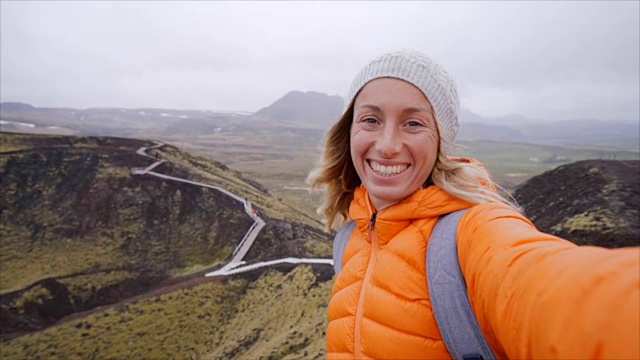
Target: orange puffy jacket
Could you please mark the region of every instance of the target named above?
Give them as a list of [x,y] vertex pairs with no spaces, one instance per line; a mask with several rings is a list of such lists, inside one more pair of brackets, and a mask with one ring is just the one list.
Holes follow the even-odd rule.
[[341,273],[336,277],[328,310],[327,355],[328,359],[450,359],[433,315],[426,283],[425,266],[425,253],[429,237],[438,217],[443,214],[469,207],[458,224],[457,235],[459,261],[467,285],[470,302],[487,341],[498,358],[537,359],[640,358],[640,248],[612,249],[574,245],[568,241],[538,231],[530,221],[509,206],[493,203],[474,205],[453,197],[435,185],[417,192],[403,201],[380,211],[371,225],[372,210],[365,187],[357,188],[348,214],[357,223],[343,254]]

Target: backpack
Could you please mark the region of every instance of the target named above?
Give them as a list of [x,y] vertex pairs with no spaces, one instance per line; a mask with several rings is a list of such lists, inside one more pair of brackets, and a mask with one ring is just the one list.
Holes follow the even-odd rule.
[[[437,222],[429,240],[426,254],[427,284],[435,318],[447,349],[454,359],[475,360],[486,360],[495,358],[482,333],[472,310],[467,296],[466,285],[460,269],[457,252],[456,230],[459,219],[467,209],[463,209],[440,217]],[[333,245],[333,261],[336,274],[340,273],[342,256],[349,238],[355,226],[355,222],[349,220],[336,234]]]

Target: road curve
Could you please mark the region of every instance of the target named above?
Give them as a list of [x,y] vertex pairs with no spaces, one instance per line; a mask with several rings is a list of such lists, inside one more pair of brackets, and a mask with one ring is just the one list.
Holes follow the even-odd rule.
[[[284,263],[312,263],[333,265],[332,259],[312,258],[286,258],[257,263],[245,266],[243,259],[251,247],[256,237],[265,225],[265,222],[255,213],[252,205],[248,200],[220,187],[158,173],[151,171],[166,161],[164,158],[156,161],[146,168],[131,168],[131,175],[150,175],[167,180],[176,181],[213,189],[221,192],[242,203],[246,214],[253,218],[254,222],[232,253],[232,259],[223,267],[215,271],[205,274],[205,276],[225,276],[253,270],[267,266]],[[142,147],[137,150],[135,154],[156,160],[146,153],[147,149],[161,148],[165,144],[154,140],[155,145],[148,147]]]

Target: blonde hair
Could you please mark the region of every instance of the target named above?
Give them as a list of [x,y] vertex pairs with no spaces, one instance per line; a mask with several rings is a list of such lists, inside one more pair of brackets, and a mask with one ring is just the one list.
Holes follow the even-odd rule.
[[[348,220],[348,212],[350,204],[353,199],[355,189],[362,183],[352,162],[350,150],[350,133],[353,115],[353,101],[338,121],[331,127],[326,136],[324,150],[317,168],[310,172],[307,181],[315,191],[324,186],[326,191],[323,203],[317,211],[323,216],[326,222],[326,229],[330,230],[336,221],[336,217],[341,216],[341,224]],[[490,174],[481,164],[450,157],[445,154],[443,147],[450,148],[455,145],[441,139],[437,159],[432,173],[426,180],[423,187],[435,184],[449,194],[472,203],[478,204],[490,202],[497,202],[504,203],[520,211],[519,207],[514,199],[501,187],[492,180]]]

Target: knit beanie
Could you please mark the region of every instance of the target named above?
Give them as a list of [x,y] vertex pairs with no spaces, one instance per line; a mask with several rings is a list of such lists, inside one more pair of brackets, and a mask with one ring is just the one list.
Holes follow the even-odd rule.
[[350,107],[360,90],[369,82],[375,79],[388,77],[400,79],[410,83],[422,91],[432,106],[434,111],[441,139],[450,143],[454,143],[460,126],[458,118],[459,112],[459,99],[455,82],[442,66],[435,62],[428,56],[413,50],[401,50],[385,54],[375,59],[363,68],[355,78],[345,99],[345,110]]

